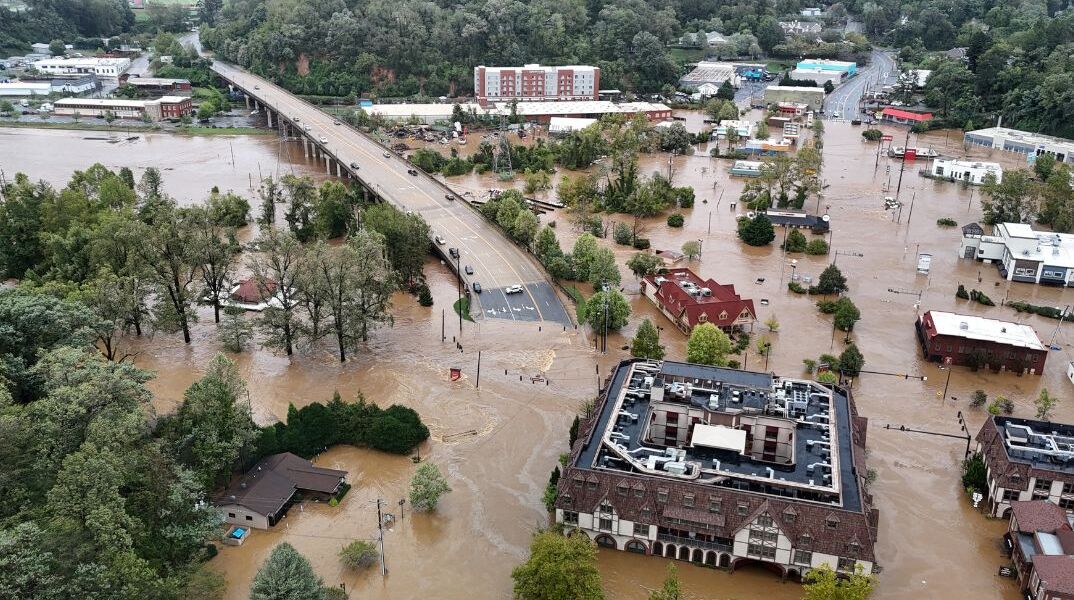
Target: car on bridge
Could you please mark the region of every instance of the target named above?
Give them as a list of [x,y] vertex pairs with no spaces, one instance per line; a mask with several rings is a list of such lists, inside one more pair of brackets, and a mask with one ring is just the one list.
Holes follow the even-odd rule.
[[472,288],[475,293],[481,294],[482,292],[482,288],[480,283],[479,282],[475,282],[472,284]]
[[326,137],[321,135],[319,139],[322,144],[327,144],[328,141]]
[[356,162],[351,162],[349,165],[351,168],[356,170],[360,168],[359,164]]
[[515,284],[517,285],[512,285],[505,288],[505,294],[517,294],[523,292],[523,286]]
[[417,170],[412,168],[407,170],[408,174],[409,174],[413,176],[417,176],[418,174]]
[[466,265],[464,270],[467,275],[472,275],[474,274],[474,270],[472,266],[470,265]]
[[341,125],[341,122],[338,120],[334,120],[333,123],[335,125]]
[[382,153],[385,158],[391,158],[392,154],[392,153],[388,151],[385,151]]
[[450,194],[446,194],[445,197],[448,201],[454,201],[455,199],[454,195]]
[[453,248],[449,248],[449,255],[453,258],[459,258],[460,254],[458,248],[452,247]]

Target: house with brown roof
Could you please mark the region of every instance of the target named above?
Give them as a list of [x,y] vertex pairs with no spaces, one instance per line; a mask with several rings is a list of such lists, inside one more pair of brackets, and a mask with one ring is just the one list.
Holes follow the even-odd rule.
[[752,328],[756,315],[753,300],[741,298],[732,284],[720,284],[712,279],[704,280],[688,268],[665,269],[658,274],[645,277],[641,283],[641,292],[670,320],[687,335],[697,325],[708,321],[727,332]]
[[1026,598],[1037,600],[1074,600],[1074,517],[1055,504],[1044,500],[1016,501],[1011,503],[1010,522],[1005,538],[1021,589]]
[[864,487],[866,419],[858,415],[848,391],[811,382],[752,372],[669,361],[626,360],[618,365],[605,385],[593,415],[584,422],[557,488],[556,521],[591,537],[599,546],[733,569],[753,562],[794,580],[824,563],[839,573],[874,572],[878,512]]
[[990,516],[1007,518],[1013,503],[1018,501],[1045,500],[1055,504],[1066,513],[1074,513],[1074,425],[1002,416],[990,416],[976,436],[977,448],[987,468],[987,495]]
[[265,457],[246,473],[234,481],[225,491],[214,498],[214,502],[225,515],[225,523],[263,529],[273,527],[286,513],[290,506],[300,499],[327,499],[337,494],[346,482],[347,471],[325,468],[314,465],[309,461],[291,453],[287,452]]
[[240,308],[244,310],[260,312],[271,306],[279,307],[281,303],[278,293],[278,283],[273,280],[266,280],[259,282],[256,278],[250,277],[235,282],[228,295],[221,303],[222,305]]

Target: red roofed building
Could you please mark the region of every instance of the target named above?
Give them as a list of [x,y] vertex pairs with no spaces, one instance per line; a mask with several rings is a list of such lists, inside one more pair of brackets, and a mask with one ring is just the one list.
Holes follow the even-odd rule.
[[1016,501],[1011,503],[1011,517],[1006,537],[1021,589],[1027,597],[1040,600],[1074,600],[1074,531],[1072,527],[1074,516],[1068,515],[1064,509],[1046,500]]
[[667,269],[659,274],[646,277],[642,280],[641,287],[642,294],[656,305],[666,317],[685,333],[689,333],[696,325],[709,322],[728,332],[752,327],[756,319],[756,313],[752,299],[744,299],[737,294],[733,285],[722,285],[711,279],[703,280],[688,268]]
[[919,113],[890,107],[885,107],[881,114],[881,120],[901,124],[915,124],[933,119],[933,114],[928,112]]

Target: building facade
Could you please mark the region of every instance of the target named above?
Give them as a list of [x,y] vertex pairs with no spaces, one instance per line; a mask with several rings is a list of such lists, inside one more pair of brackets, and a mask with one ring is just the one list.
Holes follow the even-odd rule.
[[747,329],[751,330],[756,318],[756,312],[752,299],[743,299],[731,284],[723,285],[712,279],[704,280],[688,268],[675,268],[659,274],[645,277],[641,283],[641,293],[684,333],[688,333],[697,325],[708,322],[728,332]]
[[959,257],[979,260],[987,264],[995,264],[1000,274],[1010,281],[1062,286],[1074,286],[1074,235],[1036,231],[1027,223],[1001,223],[994,226],[992,235],[985,235],[975,229],[968,231],[964,229],[959,251]]
[[817,69],[845,73],[848,78],[857,74],[857,63],[845,61],[818,59],[805,59],[797,63],[796,67],[799,69]]
[[146,95],[155,95],[188,96],[192,95],[192,87],[190,81],[183,79],[176,79],[145,77],[132,77],[126,79],[125,83],[134,86],[136,90]]
[[731,569],[752,563],[772,568],[785,578],[795,579],[824,564],[840,573],[873,572],[878,513],[862,484],[866,473],[864,445],[867,420],[858,415],[848,392],[807,381],[776,377],[772,375],[683,363],[630,360],[619,364],[602,391],[594,416],[585,421],[557,488],[556,522],[593,538],[599,546]]
[[281,453],[264,457],[244,475],[235,479],[227,489],[213,499],[214,504],[223,512],[225,522],[234,525],[263,529],[267,529],[277,524],[296,501],[299,495],[308,500],[325,500],[337,494],[346,483],[347,471],[323,468],[315,465],[309,461],[291,453]]
[[942,364],[991,369],[995,371],[1005,370],[1025,374],[1042,374],[1048,351],[1033,329],[1027,325],[940,311],[927,311],[918,318],[916,325],[919,340],[925,359]]
[[166,96],[155,100],[127,100],[123,99],[71,98],[57,100],[54,104],[56,115],[79,115],[83,117],[103,117],[109,112],[118,118],[135,119],[147,118],[152,121],[159,121],[165,119],[175,119],[191,114],[193,108],[191,97]]
[[1002,183],[1003,171],[1000,164],[992,162],[966,161],[954,159],[940,159],[933,160],[929,173],[930,177],[957,182],[962,182],[977,185],[983,185],[987,176],[992,175],[997,183]]
[[968,146],[973,145],[996,149],[1035,157],[1045,154],[1051,154],[1059,163],[1074,163],[1074,141],[1047,135],[1000,127],[986,128],[964,133],[964,144]]
[[837,86],[841,84],[847,77],[847,73],[843,71],[826,70],[817,68],[810,68],[806,69],[800,68],[796,68],[789,73],[790,78],[797,81],[813,81],[817,86],[822,87],[827,83]]
[[122,75],[130,68],[131,62],[130,58],[100,58],[89,57],[85,58],[55,58],[38,61],[32,64],[36,70],[43,73],[58,75],[71,75],[94,74],[100,78],[118,79]]
[[1031,600],[1074,600],[1074,516],[1047,500],[1012,501],[1008,531],[1004,536],[1022,593]]
[[573,65],[563,66],[542,66],[538,64],[529,64],[522,67],[494,67],[478,66],[474,68],[474,84],[475,96],[479,102],[511,100],[597,100],[600,81],[600,69],[592,66]]
[[987,480],[986,497],[990,516],[1008,518],[1013,503],[1019,501],[1044,500],[1056,505],[1068,514],[1074,512],[1074,425],[1032,420],[1005,416],[990,416],[976,436],[976,449],[981,455],[986,466]]
[[890,107],[885,107],[881,112],[880,117],[882,121],[890,123],[912,125],[931,120],[934,114],[927,112],[917,112]]

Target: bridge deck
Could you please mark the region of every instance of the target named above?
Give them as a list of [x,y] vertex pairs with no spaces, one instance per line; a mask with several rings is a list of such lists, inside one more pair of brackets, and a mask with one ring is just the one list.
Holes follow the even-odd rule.
[[[341,163],[343,168],[383,199],[400,209],[420,214],[429,223],[433,236],[439,235],[446,240],[445,246],[460,248],[460,267],[472,266],[474,275],[461,274],[467,284],[480,283],[484,293],[472,295],[473,300],[487,317],[531,321],[550,321],[571,325],[570,316],[541,268],[532,257],[519,248],[459,197],[449,202],[447,195],[455,196],[441,183],[419,170],[417,176],[408,174],[409,163],[364,134],[344,124],[334,125],[334,118],[269,81],[226,63],[215,61],[212,68],[220,76],[301,130],[307,125],[311,129],[303,134]],[[515,283],[523,286],[523,293],[508,295],[503,290]],[[358,164],[358,169],[350,168],[351,163]]]

